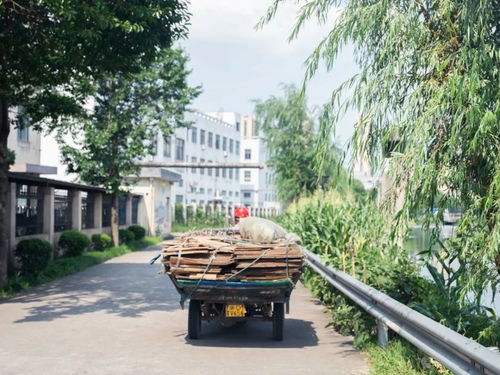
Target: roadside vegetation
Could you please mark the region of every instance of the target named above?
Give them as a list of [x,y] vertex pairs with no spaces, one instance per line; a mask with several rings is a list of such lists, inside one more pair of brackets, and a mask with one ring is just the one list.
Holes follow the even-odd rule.
[[[349,273],[446,326],[487,346],[500,346],[500,324],[495,311],[483,305],[485,292],[496,294],[500,283],[500,178],[499,101],[498,6],[489,1],[462,2],[454,0],[420,1],[415,2],[375,0],[309,0],[301,5],[289,40],[297,39],[308,21],[332,26],[307,59],[302,95],[307,92],[307,83],[323,65],[330,71],[336,68],[335,59],[344,47],[353,46],[358,72],[332,91],[331,99],[320,111],[310,116],[320,119],[313,131],[322,135],[313,150],[295,149],[290,154],[313,151],[312,163],[301,167],[315,171],[315,189],[319,188],[323,172],[332,161],[331,153],[335,127],[348,110],[359,114],[351,144],[354,157],[369,159],[373,170],[384,175],[393,184],[378,206],[359,195],[355,199],[341,185],[326,193],[302,192],[299,199],[293,199],[282,222],[302,237],[305,245],[335,267]],[[332,326],[342,333],[355,335],[355,346],[367,348],[376,374],[405,373],[426,374],[444,372],[440,365],[428,359],[403,340],[393,341],[386,351],[373,347],[374,321],[314,274],[305,272],[304,282],[320,297],[332,314]],[[416,221],[431,235],[429,246],[420,253],[418,263],[404,251],[402,244],[410,224]],[[441,240],[439,228],[443,223],[443,212],[459,206],[462,213],[454,239]],[[260,23],[261,28],[272,21],[284,1],[276,0]],[[294,115],[302,106],[291,103],[284,111]],[[420,276],[422,266],[428,268],[429,280]],[[338,164],[338,181],[343,181],[342,165]],[[275,117],[273,124],[286,131]],[[258,122],[267,122],[266,116],[258,116]],[[278,180],[286,171],[275,171]],[[297,187],[305,185],[296,179]]]
[[175,206],[174,221],[171,232],[186,232],[196,230],[214,228],[222,228],[228,226],[228,220],[227,215],[223,212],[218,212],[212,209],[208,212],[200,207],[196,208],[189,206],[184,207],[182,204],[177,203]]
[[[56,249],[47,241],[39,239],[29,239],[21,241],[18,245],[16,251],[16,257],[21,265],[20,270],[9,278],[4,288],[0,290],[0,298],[7,298],[38,285],[46,283],[83,270],[89,267],[106,261],[112,258],[153,245],[161,241],[161,237],[145,237],[145,229],[137,225],[133,225],[125,230],[129,235],[123,238],[119,246],[112,247],[112,241],[110,236],[103,234],[96,234],[92,236],[92,241],[83,233],[76,231],[67,231],[63,233]],[[51,260],[52,254],[58,256]],[[135,239],[134,232],[139,234]]]

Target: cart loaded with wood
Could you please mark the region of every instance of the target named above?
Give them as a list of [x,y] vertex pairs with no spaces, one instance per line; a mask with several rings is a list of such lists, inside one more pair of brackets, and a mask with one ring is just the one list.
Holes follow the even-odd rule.
[[259,242],[242,239],[239,234],[219,231],[215,234],[210,232],[192,233],[164,243],[161,258],[164,268],[181,296],[181,305],[189,299],[188,334],[189,339],[199,339],[202,321],[217,321],[224,325],[229,326],[249,320],[272,321],[274,340],[282,340],[285,314],[288,310],[290,295],[301,274],[304,262],[302,251],[296,243],[288,240],[275,240],[267,242]]

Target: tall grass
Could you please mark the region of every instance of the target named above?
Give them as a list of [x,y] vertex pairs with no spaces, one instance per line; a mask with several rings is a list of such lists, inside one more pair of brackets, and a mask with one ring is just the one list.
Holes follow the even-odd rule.
[[[421,267],[400,245],[402,237],[396,237],[391,229],[391,223],[371,200],[356,200],[353,196],[341,194],[335,191],[321,192],[310,197],[301,199],[290,207],[280,220],[281,224],[301,237],[305,247],[317,254],[327,263],[338,269],[348,273],[367,284],[384,292],[393,298],[417,310],[435,320],[487,346],[500,346],[500,322],[495,315],[485,310],[478,311],[471,306],[459,306],[452,292],[439,279],[431,280],[421,277]],[[331,315],[331,326],[341,333],[355,336],[354,345],[359,348],[372,347],[376,332],[375,320],[359,308],[311,270],[306,270],[302,280],[327,307]],[[423,361],[428,364],[433,362],[412,347],[414,351],[409,351],[405,342],[404,346],[394,346],[402,359],[406,358],[409,368],[427,373],[439,373],[437,364],[425,368],[414,365]],[[371,349],[372,354],[382,358],[382,354]]]

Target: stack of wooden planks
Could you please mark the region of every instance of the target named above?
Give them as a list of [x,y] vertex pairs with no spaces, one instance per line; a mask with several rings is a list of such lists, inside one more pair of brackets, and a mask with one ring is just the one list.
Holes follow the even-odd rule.
[[294,243],[289,244],[284,242],[266,243],[259,244],[251,243],[235,238],[212,237],[211,236],[189,236],[164,243],[164,249],[162,255],[162,262],[168,272],[177,279],[200,280],[255,281],[260,280],[265,281],[289,279],[296,282],[300,276],[303,265],[303,254],[299,247]]

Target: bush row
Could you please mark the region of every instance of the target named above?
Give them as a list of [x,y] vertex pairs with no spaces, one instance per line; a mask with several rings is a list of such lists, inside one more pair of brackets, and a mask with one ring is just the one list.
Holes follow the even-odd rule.
[[[21,264],[21,270],[22,274],[35,274],[46,268],[53,252],[53,247],[48,241],[41,239],[33,238],[20,241],[16,248],[15,253],[17,259]],[[84,233],[74,230],[63,231],[58,242],[58,246],[66,257],[75,257],[79,256],[85,251],[92,249],[98,251],[103,251],[112,247],[113,243],[111,237],[105,234],[96,234],[92,235],[91,239]],[[146,229],[139,225],[132,225],[127,229],[123,229],[119,231],[119,238],[121,244],[129,243],[135,240],[141,240],[145,237]]]

